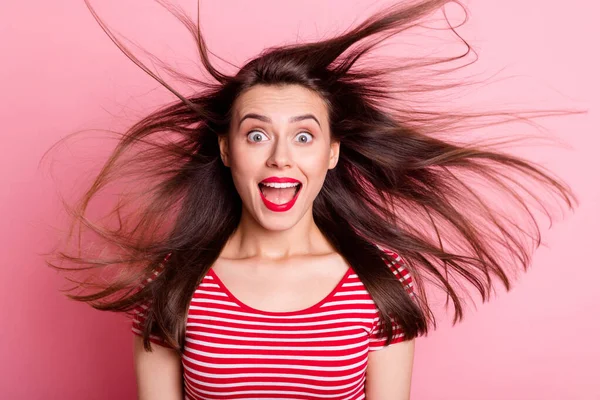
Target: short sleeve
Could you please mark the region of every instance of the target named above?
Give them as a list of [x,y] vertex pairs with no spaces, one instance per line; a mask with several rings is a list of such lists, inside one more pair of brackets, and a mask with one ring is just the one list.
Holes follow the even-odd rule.
[[[133,316],[131,320],[131,329],[134,334],[143,337],[143,326],[151,301],[142,304],[138,304],[133,310]],[[154,280],[160,273],[164,268],[164,263],[169,259],[170,255],[167,255],[164,261],[159,265],[158,269],[154,271],[150,277],[146,278],[145,283],[138,285],[141,287],[150,282]],[[164,347],[170,347],[166,342],[166,341],[155,335],[151,334],[149,338],[151,342],[160,345]]]
[[[399,281],[403,284],[404,288],[411,297],[415,297],[413,282],[412,278],[407,268],[404,260],[397,254],[391,251],[383,249],[392,259],[391,263],[385,260],[386,264],[392,271]],[[374,351],[382,349],[385,347],[386,337],[379,337],[379,333],[382,328],[379,309],[373,320],[372,328],[369,334],[369,351]],[[390,345],[404,341],[404,334],[403,330],[396,322],[392,321],[392,331],[393,335]]]
[[[131,329],[134,334],[143,337],[143,325],[146,317],[146,313],[148,309],[148,304],[139,304],[134,310],[134,314],[131,322]],[[157,336],[150,334],[149,340],[153,343],[160,345],[164,347],[170,347],[164,340]]]

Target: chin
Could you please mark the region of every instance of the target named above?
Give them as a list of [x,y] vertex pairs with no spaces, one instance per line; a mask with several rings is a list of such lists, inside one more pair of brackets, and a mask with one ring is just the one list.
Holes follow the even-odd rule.
[[283,215],[279,216],[269,215],[263,215],[258,218],[255,217],[257,223],[266,230],[271,231],[284,231],[288,230],[292,228],[300,221],[302,217],[295,217],[292,215]]

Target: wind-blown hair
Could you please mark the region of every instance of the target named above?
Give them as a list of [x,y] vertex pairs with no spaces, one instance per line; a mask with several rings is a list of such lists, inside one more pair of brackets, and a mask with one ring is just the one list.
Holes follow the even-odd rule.
[[[79,225],[79,254],[56,251],[58,258],[79,265],[71,269],[46,262],[61,271],[84,271],[91,276],[67,291],[96,289],[92,292],[66,295],[72,299],[85,302],[100,310],[130,312],[139,304],[149,305],[143,327],[145,348],[150,349],[149,334],[158,335],[176,349],[182,350],[188,308],[193,293],[240,222],[242,203],[234,187],[230,171],[220,160],[218,137],[228,133],[234,101],[241,93],[257,85],[299,85],[318,93],[327,103],[332,138],[342,143],[337,167],[329,171],[313,206],[315,224],[350,265],[372,296],[383,320],[382,334],[391,339],[393,322],[400,324],[407,340],[426,333],[436,322],[429,289],[440,289],[453,309],[455,323],[464,317],[464,282],[472,285],[486,302],[498,281],[508,290],[518,271],[527,269],[533,250],[541,244],[536,208],[552,219],[549,203],[573,208],[577,201],[568,186],[539,165],[494,148],[517,140],[462,143],[450,139],[451,133],[522,119],[561,114],[555,111],[522,113],[434,111],[410,106],[411,96],[452,88],[460,84],[433,84],[433,78],[458,70],[455,63],[473,53],[465,41],[466,51],[456,56],[440,58],[398,56],[394,63],[373,63],[369,57],[386,39],[418,26],[423,19],[441,9],[449,1],[429,0],[392,5],[342,34],[326,40],[268,48],[230,76],[215,68],[197,23],[176,7],[159,0],[194,35],[202,66],[209,75],[207,82],[189,76],[177,75],[199,88],[193,95],[185,96],[148,68],[124,46],[87,4],[97,21],[113,41],[133,61],[177,96],[178,100],[143,118],[122,135],[118,145],[78,204],[67,208],[72,218],[69,239]],[[123,192],[110,216],[116,227],[94,222],[85,215],[91,201],[105,188],[126,176],[135,192]],[[415,284],[416,297],[411,298],[382,259],[392,261],[385,248],[402,256]],[[81,227],[90,229],[104,249],[95,256],[83,254]],[[108,271],[102,280],[91,280],[93,271]],[[153,280],[144,281],[162,266],[161,272]]]

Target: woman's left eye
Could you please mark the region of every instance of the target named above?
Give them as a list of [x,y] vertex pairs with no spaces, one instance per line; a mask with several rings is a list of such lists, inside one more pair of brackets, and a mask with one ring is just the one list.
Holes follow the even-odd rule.
[[308,143],[312,141],[313,139],[313,135],[307,132],[300,132],[296,137],[297,140],[302,143]]

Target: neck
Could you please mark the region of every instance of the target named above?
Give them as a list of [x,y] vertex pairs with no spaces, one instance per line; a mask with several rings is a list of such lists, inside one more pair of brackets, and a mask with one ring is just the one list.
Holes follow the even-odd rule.
[[222,253],[222,257],[235,259],[246,258],[253,258],[279,260],[297,256],[328,253],[334,250],[316,225],[311,208],[294,226],[284,230],[269,230],[260,225],[250,214],[243,210],[239,226],[227,243]]

